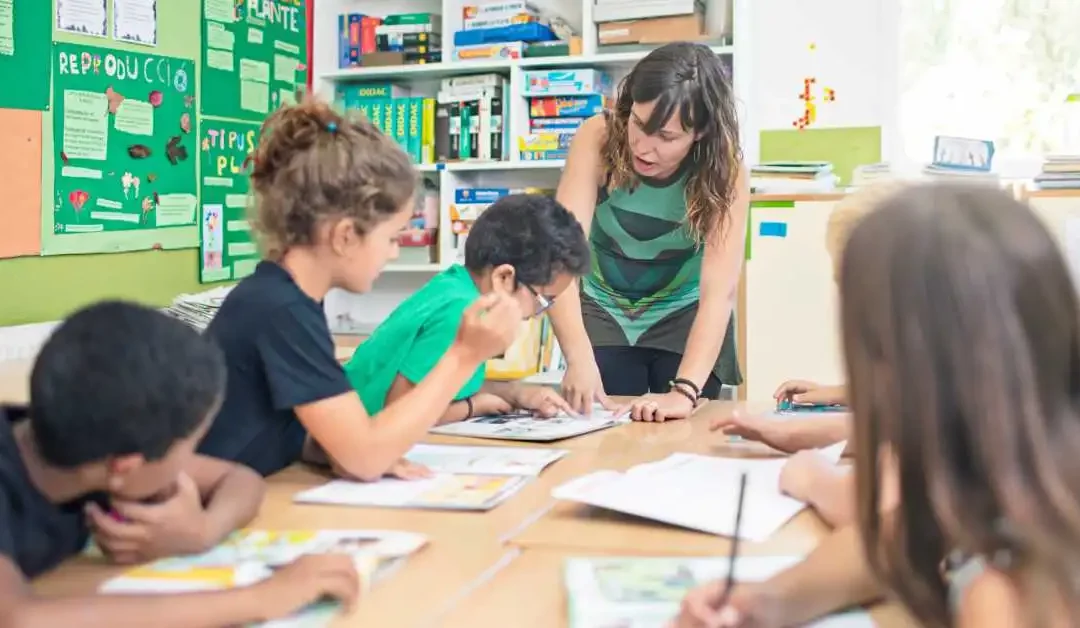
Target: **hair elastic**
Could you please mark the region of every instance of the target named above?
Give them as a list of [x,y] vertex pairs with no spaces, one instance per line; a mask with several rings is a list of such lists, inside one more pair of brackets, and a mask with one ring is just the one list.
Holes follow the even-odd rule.
[[332,122],[327,123],[326,127],[327,129],[331,134],[336,133],[338,126],[336,122],[330,121]]

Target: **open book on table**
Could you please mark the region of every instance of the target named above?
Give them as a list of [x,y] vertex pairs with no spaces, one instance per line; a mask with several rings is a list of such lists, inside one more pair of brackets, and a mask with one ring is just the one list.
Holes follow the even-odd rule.
[[569,453],[566,449],[524,447],[473,446],[417,444],[405,456],[409,461],[426,466],[435,472],[452,473],[538,476],[548,466]]
[[[669,558],[663,557],[634,558],[571,558],[565,562],[564,579],[569,605],[569,628],[663,628],[679,611],[681,600],[690,589],[713,580],[727,578],[728,558]],[[737,581],[748,582],[763,581],[800,561],[801,557],[740,557],[736,559],[735,576]],[[866,612],[854,611],[832,616],[810,624],[814,628],[872,628],[874,624]]]
[[549,418],[537,418],[530,414],[520,413],[477,417],[454,423],[438,426],[432,429],[432,433],[455,436],[537,442],[550,442],[578,436],[619,425],[631,421],[626,415],[614,416],[612,412],[596,407],[590,417],[578,417],[562,414]]
[[531,478],[523,475],[463,474],[440,473],[436,472],[433,477],[415,480],[405,480],[394,478],[383,478],[375,482],[359,482],[344,480],[335,480],[321,486],[294,494],[294,502],[353,506],[362,507],[389,507],[423,509],[486,511],[500,504],[521,489]]
[[[731,536],[734,532],[741,474],[748,474],[740,537],[752,541],[764,541],[803,508],[806,504],[779,492],[779,478],[787,457],[761,459],[727,458],[681,453],[676,453],[660,461],[636,465],[625,472],[599,471],[572,480],[556,488],[552,495],[558,499],[572,501],[717,535]],[[819,451],[833,462],[838,461],[847,443],[842,442]]]
[[[307,554],[346,553],[353,557],[365,589],[393,573],[407,557],[422,548],[428,542],[425,536],[411,533],[382,530],[294,530],[290,531],[240,530],[229,536],[222,544],[203,554],[159,560],[133,569],[104,583],[100,592],[113,594],[171,593],[220,590],[253,584],[270,576],[274,570]],[[325,602],[312,605],[291,617],[257,624],[264,628],[295,628],[327,625],[338,611],[337,602]]]

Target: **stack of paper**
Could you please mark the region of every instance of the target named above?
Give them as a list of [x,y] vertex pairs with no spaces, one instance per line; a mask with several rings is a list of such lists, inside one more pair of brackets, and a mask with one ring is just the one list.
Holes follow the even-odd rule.
[[[380,530],[286,531],[243,530],[234,533],[223,543],[209,552],[200,555],[166,559],[138,567],[103,584],[100,591],[111,594],[176,593],[218,590],[253,584],[270,576],[274,570],[308,554],[343,553],[353,556],[365,589],[390,575],[410,555],[422,548],[427,542],[426,537],[411,533]],[[337,603],[314,604],[290,618],[265,623],[260,626],[277,628],[327,625],[337,612]]]
[[1047,157],[1042,167],[1042,171],[1035,179],[1036,185],[1041,189],[1080,189],[1080,155],[1052,155]]
[[[787,458],[753,459],[723,458],[691,454],[676,453],[661,461],[638,465],[625,472],[601,471],[588,474],[557,487],[553,492],[554,498],[577,502],[722,536],[731,536],[734,532],[741,474],[746,472],[747,480],[742,524],[740,537],[757,542],[765,540],[802,509],[806,504],[780,493],[779,478]],[[847,443],[841,442],[820,451],[829,460],[838,461]]]
[[551,418],[537,418],[527,414],[518,414],[478,417],[433,428],[430,432],[439,434],[480,438],[537,442],[550,442],[577,436],[627,423],[631,420],[625,415],[615,417],[611,411],[596,409],[590,417],[574,417],[562,414]]
[[207,327],[231,290],[233,286],[223,286],[204,292],[196,294],[182,294],[176,297],[172,303],[162,310],[168,315],[178,319],[201,331]]
[[751,187],[755,193],[813,193],[834,191],[837,178],[833,171],[833,165],[828,162],[767,162],[753,166],[751,170]]
[[[569,624],[571,628],[661,628],[678,613],[681,600],[690,589],[713,580],[726,578],[729,560],[724,558],[571,558],[566,563],[564,572],[569,604]],[[802,557],[738,557],[735,567],[735,577],[739,582],[761,582],[799,562]],[[871,628],[874,624],[867,613],[859,611],[839,614],[811,624],[812,628]]]

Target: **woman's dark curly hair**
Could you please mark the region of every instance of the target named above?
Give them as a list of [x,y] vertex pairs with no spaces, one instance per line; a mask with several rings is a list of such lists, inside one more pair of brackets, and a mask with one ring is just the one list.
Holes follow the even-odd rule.
[[730,76],[722,60],[706,45],[679,41],[657,48],[640,61],[621,83],[613,114],[608,118],[608,131],[603,150],[610,188],[634,188],[639,181],[632,165],[632,156],[628,140],[628,127],[633,103],[655,102],[655,106],[643,129],[648,135],[657,132],[678,112],[683,129],[699,136],[687,158],[693,161],[686,188],[687,226],[692,236],[700,243],[719,234],[736,194],[736,184],[742,157],[738,121]]

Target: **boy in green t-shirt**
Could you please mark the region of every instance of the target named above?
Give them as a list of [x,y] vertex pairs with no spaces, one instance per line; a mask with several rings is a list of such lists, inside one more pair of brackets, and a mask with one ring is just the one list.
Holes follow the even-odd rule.
[[[422,380],[455,339],[463,311],[484,292],[505,292],[519,300],[523,311],[537,317],[549,308],[556,297],[589,269],[590,249],[579,221],[565,208],[549,196],[520,194],[503,197],[485,210],[471,228],[465,246],[465,265],[454,265],[431,280],[399,306],[356,351],[345,367],[347,376],[361,398],[369,414],[374,415]],[[479,368],[443,414],[440,424],[480,415],[505,413],[517,408],[547,416],[572,409],[555,391],[547,387],[484,381],[484,367]]]

